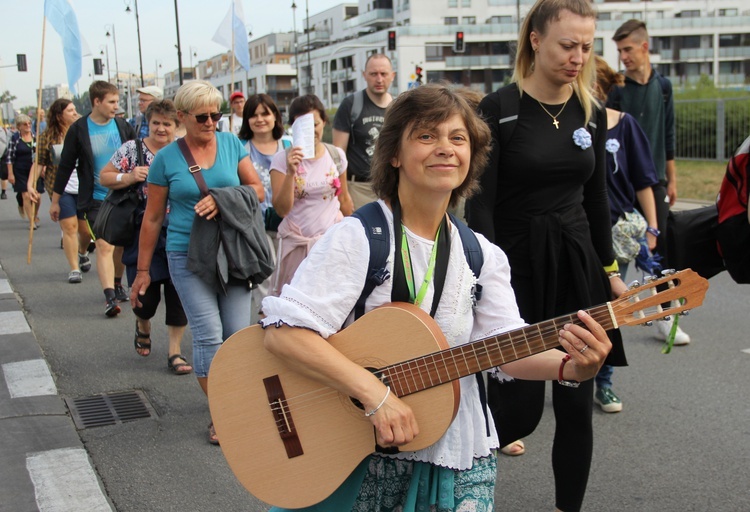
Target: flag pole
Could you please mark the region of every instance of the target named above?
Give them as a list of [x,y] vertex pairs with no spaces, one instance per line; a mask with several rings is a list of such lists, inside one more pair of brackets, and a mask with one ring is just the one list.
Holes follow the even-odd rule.
[[[39,87],[37,98],[37,131],[39,132],[41,128],[41,109],[43,82],[44,56],[45,48],[46,24],[46,13],[43,17],[43,24],[41,48]],[[41,196],[38,203],[33,206],[33,213],[30,218],[28,249],[27,250],[27,264],[31,264],[32,257],[33,237],[35,225],[35,220],[41,201]],[[35,144],[36,148],[35,161],[31,171],[32,181],[33,188],[36,188],[36,183],[38,179],[39,163],[39,151],[38,144]],[[40,134],[37,132],[36,137],[37,142]]]
[[[232,7],[232,16],[231,20],[232,32],[232,50],[231,48],[232,56],[231,73],[230,96],[234,93],[235,76],[234,76],[236,64],[236,56],[235,58],[236,49],[234,21],[235,17],[235,6],[233,0]],[[229,127],[229,131],[233,133],[233,113],[231,109],[231,104],[230,104]]]

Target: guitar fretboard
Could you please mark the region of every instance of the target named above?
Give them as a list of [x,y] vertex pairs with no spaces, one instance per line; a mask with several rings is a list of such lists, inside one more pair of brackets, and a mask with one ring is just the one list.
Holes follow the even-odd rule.
[[[397,396],[401,397],[452,381],[490,368],[524,358],[559,346],[559,333],[565,324],[584,325],[575,314],[569,314],[487,338],[406,361],[380,369],[377,373],[383,377]],[[614,325],[607,306],[601,305],[586,311],[606,329],[611,329]]]

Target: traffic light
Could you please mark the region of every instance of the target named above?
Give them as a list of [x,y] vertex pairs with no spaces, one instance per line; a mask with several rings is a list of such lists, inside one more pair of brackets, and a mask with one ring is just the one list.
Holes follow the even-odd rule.
[[456,53],[465,53],[464,32],[462,31],[456,32],[454,47],[453,50]]
[[422,67],[421,67],[417,65],[415,69],[416,78],[415,82],[419,84],[421,84],[423,75],[422,76],[423,71]]
[[97,75],[103,75],[103,68],[102,59],[96,58],[94,60],[93,58],[94,68],[94,74]]
[[27,66],[26,55],[24,54],[17,54],[17,70],[20,72],[26,72],[27,70]]
[[388,31],[388,50],[391,51],[395,51],[396,49],[396,32],[395,30],[392,30]]

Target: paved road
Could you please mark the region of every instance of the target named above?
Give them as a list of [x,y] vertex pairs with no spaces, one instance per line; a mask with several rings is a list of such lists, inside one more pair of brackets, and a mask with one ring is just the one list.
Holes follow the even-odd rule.
[[[4,377],[0,388],[0,511],[64,510],[171,511],[252,511],[268,509],[237,484],[219,449],[206,443],[207,405],[193,376],[172,376],[166,369],[166,332],[159,314],[153,328],[154,351],[148,359],[137,356],[132,347],[134,321],[128,305],[117,319],[103,317],[103,300],[95,273],[85,274],[83,284],[69,285],[57,227],[43,217],[43,226],[36,232],[32,265],[26,265],[27,225],[18,219],[13,199],[0,202],[0,363]],[[584,511],[749,511],[748,464],[750,457],[750,410],[747,399],[750,382],[750,343],[746,302],[747,290],[721,275],[713,279],[705,305],[682,322],[695,341],[663,356],[650,328],[632,327],[624,329],[631,367],[615,371],[615,385],[625,404],[623,413],[608,415],[595,411],[595,457]],[[538,430],[527,439],[527,454],[516,458],[500,457],[496,510],[523,512],[553,510],[553,485],[549,461],[553,422],[550,404]],[[76,430],[63,400],[111,392],[141,390],[156,413],[155,417],[109,426]],[[189,337],[183,353],[191,358]]]

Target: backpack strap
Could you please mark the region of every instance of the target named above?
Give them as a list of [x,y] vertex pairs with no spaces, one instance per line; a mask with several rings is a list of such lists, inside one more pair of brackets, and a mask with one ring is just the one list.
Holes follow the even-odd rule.
[[327,143],[323,143],[334,162],[339,173],[339,175],[342,171],[342,164],[340,155],[337,149],[334,145]]
[[350,131],[349,133],[352,146],[354,143],[354,126],[356,121],[359,117],[363,109],[364,103],[364,98],[365,90],[359,90],[353,94],[353,101],[352,106],[350,112]]
[[376,201],[364,205],[355,211],[352,216],[358,218],[363,225],[368,238],[370,253],[367,277],[361,294],[354,307],[355,319],[360,318],[364,313],[366,300],[375,288],[390,278],[390,272],[385,268],[390,248],[390,230],[385,216],[380,205]]
[[499,89],[495,99],[500,115],[498,122],[500,126],[500,133],[499,148],[506,147],[513,134],[518,118],[520,107],[520,96],[517,84],[513,83]]

